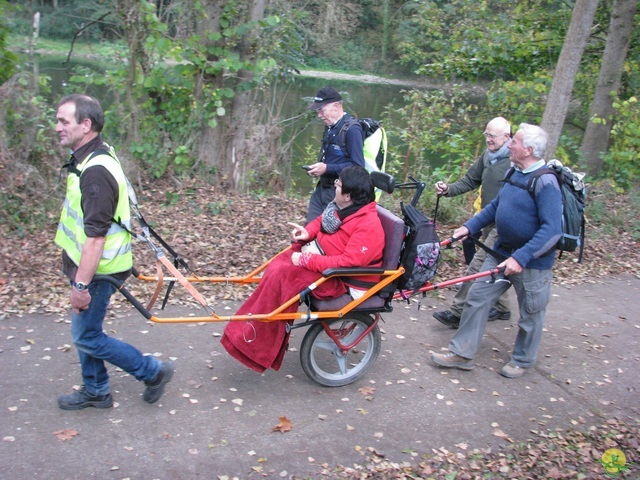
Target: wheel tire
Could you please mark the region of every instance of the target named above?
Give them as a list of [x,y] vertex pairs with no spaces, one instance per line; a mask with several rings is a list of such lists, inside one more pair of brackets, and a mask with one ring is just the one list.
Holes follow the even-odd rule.
[[[321,385],[329,387],[337,387],[347,385],[362,377],[374,364],[379,354],[381,347],[381,336],[378,324],[356,345],[344,354],[325,330],[322,323],[317,323],[309,328],[301,343],[300,358],[303,370],[310,379]],[[343,318],[324,321],[336,335],[342,344],[347,345],[353,342],[376,321],[370,315],[361,313],[348,313]]]

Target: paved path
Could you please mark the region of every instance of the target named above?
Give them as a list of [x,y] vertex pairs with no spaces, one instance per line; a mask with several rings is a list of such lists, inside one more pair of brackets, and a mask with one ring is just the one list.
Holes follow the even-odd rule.
[[[392,313],[385,315],[383,351],[372,371],[356,384],[336,389],[320,387],[308,380],[300,368],[297,349],[304,331],[294,330],[291,348],[280,371],[259,375],[245,368],[226,355],[218,340],[224,324],[174,325],[151,325],[135,312],[115,312],[106,326],[111,334],[133,343],[146,352],[176,359],[179,368],[160,403],[150,406],[141,401],[143,386],[113,367],[111,371],[116,407],[108,410],[59,411],[55,399],[79,381],[79,367],[65,318],[29,316],[0,319],[0,439],[0,479],[103,479],[280,478],[318,477],[324,466],[359,464],[369,447],[392,461],[406,461],[439,447],[462,452],[491,446],[497,448],[532,437],[532,430],[585,428],[615,417],[638,422],[640,411],[640,279],[624,278],[569,287],[555,286],[538,365],[522,379],[508,380],[496,373],[507,360],[516,331],[512,321],[491,322],[474,370],[469,372],[441,370],[429,364],[429,351],[445,347],[453,331],[432,320],[431,313],[448,305],[448,299],[428,298],[421,310],[399,302]],[[284,415],[293,424],[288,433],[272,432]],[[78,434],[63,442],[53,434],[67,429]]]

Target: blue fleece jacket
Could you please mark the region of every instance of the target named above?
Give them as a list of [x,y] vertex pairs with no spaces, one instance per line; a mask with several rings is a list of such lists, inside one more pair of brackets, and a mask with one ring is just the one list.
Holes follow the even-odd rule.
[[343,152],[341,147],[338,142],[340,132],[345,124],[351,117],[349,114],[345,113],[342,118],[330,127],[325,127],[323,137],[324,162],[326,165],[326,172],[321,176],[324,178],[333,179],[337,178],[342,170],[347,167],[355,165],[365,167],[363,148],[364,138],[364,133],[361,126],[357,123],[355,123],[347,129],[345,139],[348,156]]
[[[505,182],[495,199],[475,216],[464,224],[472,234],[477,233],[485,226],[495,222],[497,230],[498,238],[494,248],[500,253],[513,257],[523,268],[544,270],[552,268],[555,258],[555,246],[562,233],[562,196],[558,182],[554,175],[541,175],[535,183],[535,200],[526,188],[529,177],[537,168],[523,171],[516,169],[510,180],[524,187],[523,189]],[[544,162],[540,162],[540,168],[544,168]]]

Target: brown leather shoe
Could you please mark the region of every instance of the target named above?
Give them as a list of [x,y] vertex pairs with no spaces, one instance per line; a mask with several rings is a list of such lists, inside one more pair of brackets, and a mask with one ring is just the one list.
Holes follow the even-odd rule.
[[517,378],[521,377],[525,374],[527,369],[516,365],[510,362],[503,366],[500,372],[501,375],[508,378]]
[[448,368],[457,368],[463,370],[470,370],[474,368],[473,360],[462,357],[457,355],[451,352],[445,354],[433,353],[431,357],[433,362],[440,366]]

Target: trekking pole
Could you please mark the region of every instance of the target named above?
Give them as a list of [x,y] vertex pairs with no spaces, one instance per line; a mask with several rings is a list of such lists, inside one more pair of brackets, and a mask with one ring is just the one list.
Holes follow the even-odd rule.
[[434,213],[433,220],[434,226],[436,223],[437,214],[440,200],[440,199],[442,196],[443,195],[439,194],[438,193],[437,198]]

